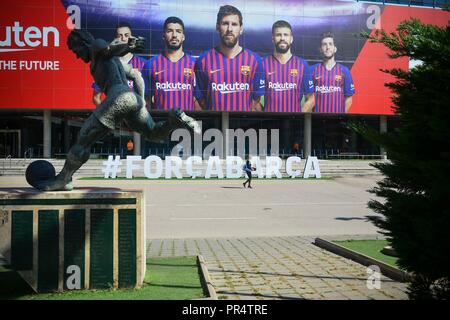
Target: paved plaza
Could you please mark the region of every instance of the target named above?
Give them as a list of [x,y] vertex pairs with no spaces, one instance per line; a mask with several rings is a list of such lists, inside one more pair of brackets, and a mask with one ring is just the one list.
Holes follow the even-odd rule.
[[399,299],[408,299],[405,291],[406,285],[382,276],[380,289],[369,289],[367,285],[368,274],[364,266],[352,261],[329,252],[313,245],[314,237],[296,237],[229,238],[150,240],[147,249],[148,257],[196,255],[200,254],[205,258],[211,280],[219,299],[253,300],[258,299],[306,299],[361,300],[374,299],[378,300]]
[[[374,213],[367,208],[367,202],[375,196],[367,192],[381,176],[360,176],[318,180],[254,180],[254,189],[243,189],[241,180],[164,180],[102,181],[76,180],[74,184],[76,188],[100,187],[144,190],[146,199],[147,239],[147,257],[195,255],[200,254],[205,258],[211,279],[219,299],[406,299],[406,285],[382,276],[380,289],[369,289],[367,285],[368,272],[365,266],[322,249],[313,244],[316,236],[338,237],[342,239],[379,236],[376,227],[366,219]],[[0,188],[15,187],[28,187],[24,178],[2,176],[0,180]]]

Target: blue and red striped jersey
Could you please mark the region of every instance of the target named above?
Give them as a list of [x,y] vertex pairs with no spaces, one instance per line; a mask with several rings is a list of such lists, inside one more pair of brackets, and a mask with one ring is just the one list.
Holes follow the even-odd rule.
[[251,111],[252,104],[252,100],[256,98],[264,95],[265,80],[264,75],[264,71],[261,58],[256,54],[249,50],[243,49],[238,55],[231,59],[226,57],[216,49],[214,48],[200,55],[195,66],[198,89],[196,93],[198,99],[205,99],[206,103],[206,109],[216,111]]
[[266,78],[266,83],[264,105],[264,111],[269,112],[301,112],[301,101],[303,95],[314,93],[314,87],[309,66],[307,62],[301,58],[293,55],[285,64],[280,63],[272,54],[264,58],[263,62]]
[[[134,68],[137,69],[142,72],[142,71],[147,60],[139,56],[135,55],[133,55],[131,59],[127,62]],[[94,82],[92,85],[92,89],[93,88],[95,92],[102,92],[101,88]],[[132,80],[128,80],[128,84],[131,89],[133,88],[133,82]]]
[[345,96],[352,96],[355,92],[353,81],[349,69],[341,64],[337,63],[335,65],[332,69],[327,70],[323,64],[320,63],[313,66],[313,79],[315,87],[315,106],[314,111],[321,113],[345,113]]
[[153,98],[151,105],[151,109],[162,110],[169,110],[175,108],[179,108],[183,110],[194,110],[194,91],[196,86],[194,69],[195,59],[188,54],[184,54],[184,56],[177,61],[173,62],[162,54],[154,57],[148,61],[144,69],[145,95]]

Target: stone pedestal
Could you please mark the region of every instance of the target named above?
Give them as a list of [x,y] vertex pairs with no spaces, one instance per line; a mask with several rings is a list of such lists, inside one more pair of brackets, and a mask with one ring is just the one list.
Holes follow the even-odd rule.
[[47,292],[79,289],[141,287],[146,271],[145,230],[145,205],[142,191],[125,191],[118,189],[92,188],[82,188],[67,192],[40,192],[30,188],[0,189],[0,252],[12,266],[30,285],[37,292]]

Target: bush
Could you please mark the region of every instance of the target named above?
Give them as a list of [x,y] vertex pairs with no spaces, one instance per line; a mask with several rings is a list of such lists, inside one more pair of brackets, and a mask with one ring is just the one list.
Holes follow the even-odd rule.
[[450,99],[450,27],[439,27],[432,25],[426,25],[415,19],[400,23],[396,32],[388,34],[380,29],[372,36],[365,35],[373,42],[382,43],[392,51],[391,58],[407,57],[423,62],[409,71],[398,69],[382,70],[396,77],[397,82],[385,84],[393,90],[394,112],[401,117],[402,125],[393,132],[381,134],[360,124],[353,124],[352,128],[386,150],[390,161],[373,165],[383,173],[384,177],[371,192],[384,199],[384,202],[373,200],[368,203],[369,207],[383,216],[371,219],[373,223],[381,229],[399,255],[398,265],[413,274],[413,279],[409,286],[409,294],[411,299],[448,299],[450,295]]

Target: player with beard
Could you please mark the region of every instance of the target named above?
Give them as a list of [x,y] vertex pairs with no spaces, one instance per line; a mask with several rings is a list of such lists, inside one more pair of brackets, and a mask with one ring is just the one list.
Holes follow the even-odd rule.
[[164,21],[163,34],[163,38],[166,48],[164,53],[154,57],[148,61],[144,69],[145,92],[147,104],[151,109],[162,110],[169,110],[174,108],[178,108],[189,111],[201,109],[194,97],[195,81],[194,67],[195,59],[183,51],[183,43],[185,39],[185,30],[183,21],[177,17],[169,17]]
[[261,111],[260,97],[264,95],[264,72],[261,59],[258,55],[249,50],[244,48],[239,45],[239,38],[243,32],[242,13],[236,8],[229,5],[225,5],[220,7],[217,17],[216,26],[216,31],[219,33],[221,41],[218,47],[212,49],[202,54],[198,59],[195,66],[198,89],[198,98],[201,105],[208,110],[221,111]]
[[264,111],[269,112],[301,112],[301,101],[303,96],[305,96],[303,110],[311,110],[314,105],[314,88],[308,63],[303,59],[291,53],[291,46],[293,42],[292,27],[287,21],[279,20],[272,25],[272,41],[274,45],[274,53],[263,60],[266,79],[266,86],[264,104]]
[[349,69],[341,64],[335,62],[335,55],[337,51],[334,41],[334,37],[332,33],[327,32],[322,35],[320,51],[323,59],[322,63],[317,64],[312,67],[316,96],[316,101],[314,111],[321,113],[345,113],[349,111],[352,103],[352,97],[355,92],[354,84]]

